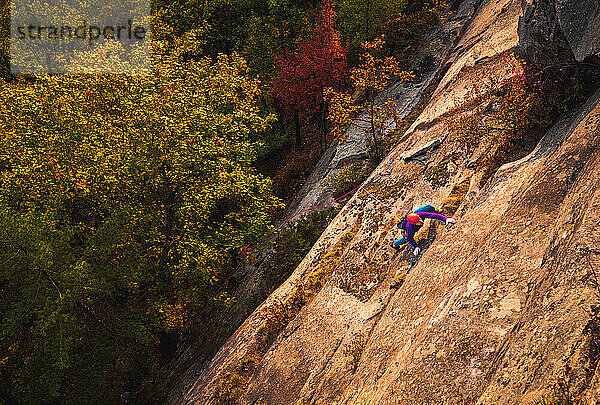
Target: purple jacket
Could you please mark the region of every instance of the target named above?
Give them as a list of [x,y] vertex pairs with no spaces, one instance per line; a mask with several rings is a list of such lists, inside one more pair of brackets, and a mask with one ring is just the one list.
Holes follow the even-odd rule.
[[[412,224],[405,220],[404,221],[404,228],[406,232],[406,238],[411,245],[416,248],[418,246],[415,240],[414,241],[414,236],[416,233],[422,226]],[[429,218],[431,219],[435,219],[446,222],[447,217],[437,213],[421,212],[417,213],[422,220]]]

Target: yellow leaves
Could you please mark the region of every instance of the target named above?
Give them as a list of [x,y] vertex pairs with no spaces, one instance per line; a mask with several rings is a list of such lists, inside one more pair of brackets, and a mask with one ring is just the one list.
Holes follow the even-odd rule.
[[174,304],[162,303],[157,308],[158,312],[161,316],[165,325],[169,330],[182,329],[188,321],[189,311],[186,303],[178,303]]
[[359,66],[351,70],[351,77],[356,88],[360,90],[371,89],[375,91],[382,91],[391,79],[395,79],[400,82],[408,81],[414,78],[413,73],[404,71],[401,67],[400,62],[391,57],[377,57],[376,54],[382,51],[384,40],[384,35],[372,42],[363,42],[361,46],[365,52],[361,57],[361,61]]
[[[240,57],[221,55],[215,63],[207,59],[184,64],[164,58],[159,62],[160,72],[155,76],[142,77],[112,76],[54,76],[40,79],[34,84],[1,84],[0,93],[6,101],[0,108],[0,218],[9,218],[24,232],[37,227],[43,230],[29,238],[32,261],[51,263],[51,271],[56,271],[58,285],[67,284],[64,290],[97,296],[109,303],[111,291],[121,291],[134,316],[148,314],[154,321],[152,328],[180,329],[186,326],[192,303],[211,300],[230,305],[234,300],[220,291],[225,272],[240,247],[255,241],[270,228],[270,208],[281,206],[281,202],[272,196],[270,182],[257,174],[252,165],[258,150],[257,135],[275,121],[275,115],[261,116],[258,104],[260,93],[257,81],[248,78],[246,63]],[[4,170],[5,159],[10,165],[10,170]]]
[[377,38],[371,42],[361,42],[361,48],[366,51],[368,52],[375,51],[381,51],[383,47],[385,37],[386,36],[382,35],[378,38]]
[[326,88],[324,91],[324,97],[329,103],[329,112],[328,119],[331,123],[331,133],[334,139],[342,139],[347,129],[352,122],[353,115],[359,108],[359,106],[354,105],[352,98],[349,94],[336,92],[331,88]]

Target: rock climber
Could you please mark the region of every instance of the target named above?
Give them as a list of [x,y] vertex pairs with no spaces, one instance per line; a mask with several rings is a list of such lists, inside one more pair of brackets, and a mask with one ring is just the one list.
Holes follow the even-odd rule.
[[448,218],[436,212],[432,206],[428,205],[417,210],[412,213],[407,214],[397,225],[402,231],[403,237],[397,240],[391,244],[392,248],[399,250],[402,245],[409,243],[414,247],[413,255],[417,256],[421,253],[421,249],[418,246],[414,238],[415,235],[423,225],[423,221],[428,218],[443,221],[446,225],[455,223],[456,221],[452,218]]

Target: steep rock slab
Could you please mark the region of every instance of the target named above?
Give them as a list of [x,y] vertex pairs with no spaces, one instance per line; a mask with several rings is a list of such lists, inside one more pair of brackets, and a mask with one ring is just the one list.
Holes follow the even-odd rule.
[[582,389],[589,387],[596,364],[585,364],[590,353],[578,352],[578,348],[586,338],[584,330],[591,321],[585,310],[595,301],[587,259],[600,242],[600,154],[598,132],[600,128],[600,97],[597,93],[583,110],[582,114],[575,119],[577,125],[556,152],[547,158],[541,167],[544,177],[539,179],[535,188],[530,186],[519,201],[524,205],[540,207],[542,215],[554,217],[554,221],[544,228],[549,238],[549,244],[539,256],[541,260],[539,267],[534,269],[527,279],[528,291],[520,317],[495,354],[494,367],[488,375],[490,382],[479,403],[511,403],[536,399],[548,385],[550,376],[560,376],[564,371],[565,364],[570,364],[575,370],[574,384],[580,383]]
[[[393,211],[361,192],[352,199],[324,234],[290,279],[250,316],[221,349],[209,364],[201,370],[192,387],[180,402],[207,403],[213,398],[224,378],[246,358],[257,337],[256,331],[263,322],[264,309],[289,295],[296,284],[317,268],[319,262],[344,234],[353,228],[359,215],[364,216],[364,223],[370,225],[361,229],[331,279],[312,303],[327,301],[332,297],[356,306],[357,317],[342,317],[348,326],[340,342],[339,330],[320,327],[312,327],[322,331],[322,336],[317,342],[306,340],[311,349],[295,350],[311,359],[295,356],[296,362],[279,363],[283,368],[294,369],[298,363],[300,372],[286,377],[281,384],[277,383],[288,372],[277,369],[277,362],[273,356],[285,355],[289,339],[275,342],[252,376],[247,394],[254,401],[260,396],[269,400],[290,401],[297,396],[319,399],[317,392],[324,392],[333,386],[327,382],[343,374],[338,371],[347,369],[348,358],[344,353],[345,348],[352,345],[356,332],[368,336],[391,297],[389,277],[414,261],[410,254],[390,261],[388,240],[396,234],[390,230],[397,221]],[[370,178],[369,182],[379,182],[381,193],[391,195],[402,194],[404,178],[419,175],[420,165],[398,163],[398,156],[412,147],[444,136],[444,124],[425,132],[409,132],[409,137],[391,153]],[[513,3],[503,0],[500,5],[484,2],[482,10],[487,14],[484,20],[478,13],[480,2],[465,2],[461,18],[471,22],[477,21],[478,29],[468,28],[469,35],[489,29],[496,33],[509,32],[516,36],[516,13],[512,25],[506,23],[506,6],[515,11]],[[427,203],[438,205],[450,189],[434,191],[426,185],[414,184],[407,195],[389,203],[396,209]],[[318,310],[318,306],[311,304],[298,314],[298,321],[294,320],[281,335],[282,339],[293,331],[297,340],[304,329],[311,330],[310,322],[304,326],[300,320],[305,319],[308,312],[324,321],[329,318]],[[489,57],[477,65],[477,69],[496,72],[500,75],[510,74],[510,69]],[[473,44],[454,53],[453,60],[469,58],[473,51],[481,48]],[[444,75],[443,81],[466,88],[473,78],[448,81]],[[274,389],[271,394],[261,381],[272,378]],[[359,293],[347,285],[347,278],[360,284]],[[446,92],[439,92],[431,103],[441,104]],[[509,49],[514,40],[501,42],[501,49]],[[345,384],[336,384],[336,391],[343,391]],[[356,276],[364,273],[368,275],[364,281]],[[386,268],[380,269],[380,263],[388,264]],[[488,46],[487,50],[493,55],[494,49]],[[290,388],[286,391],[278,391],[280,387]],[[461,69],[452,69],[454,76]],[[437,233],[434,225],[430,233]],[[337,344],[339,350],[331,351]]]
[[[261,362],[252,377],[247,391],[241,399],[241,403],[292,403],[298,400],[308,402],[346,401],[355,396],[344,396],[346,387],[355,381],[352,373],[348,374],[348,356],[344,353],[350,349],[359,334],[372,341],[380,342],[374,337],[368,338],[371,333],[376,333],[375,326],[385,308],[380,308],[394,296],[389,293],[389,283],[382,283],[367,300],[359,302],[342,288],[340,280],[347,278],[358,268],[388,264],[390,258],[376,249],[389,250],[386,245],[374,246],[372,240],[377,240],[367,226],[362,226],[333,277],[313,302],[300,313],[283,335],[290,336],[288,331],[293,330],[293,338],[278,339]],[[474,18],[475,27],[466,30],[477,37],[488,28],[496,33],[503,32],[512,32],[512,42],[498,44],[502,53],[511,43],[516,46],[516,30],[519,4],[504,1],[499,3],[483,3],[482,8],[487,20],[484,25],[478,13]],[[440,136],[444,126],[440,126],[426,134],[415,132],[388,157],[376,171],[372,178],[380,178],[383,174],[392,189],[396,172],[406,175],[412,172],[418,172],[413,165],[401,164],[397,159],[414,144],[426,143],[429,136]],[[510,77],[513,73],[510,67],[495,58],[494,47],[485,47],[492,57],[483,59],[475,69],[488,72],[493,71],[501,77]],[[386,208],[360,204],[364,215],[363,222],[376,229],[394,220],[393,216],[383,213],[383,220],[376,220],[377,211]],[[418,192],[423,188],[415,187],[411,195],[415,204],[422,202],[439,203],[443,195],[426,194]],[[458,50],[456,58],[464,67],[465,54],[471,56],[474,49],[484,50],[474,45],[463,51]],[[474,76],[465,81],[461,78],[451,81],[450,90],[458,84],[466,88],[480,77]],[[337,302],[340,308],[349,308],[344,312],[325,310],[327,302]],[[361,194],[360,199],[356,198],[347,206],[348,212],[352,212],[353,204],[362,202],[367,196]],[[445,98],[445,92],[438,92],[431,103],[441,103]],[[396,269],[392,268],[383,272],[392,275]],[[513,24],[506,24],[509,15]]]
[[[418,264],[402,287],[386,301],[383,295],[375,295],[364,305],[329,283],[318,298],[295,319],[285,336],[277,341],[255,375],[242,403],[264,404],[297,403],[406,403],[521,403],[537,398],[547,386],[549,376],[559,374],[567,361],[579,372],[586,361],[585,354],[574,355],[589,319],[583,312],[595,298],[589,282],[590,274],[586,263],[579,259],[600,242],[600,138],[594,135],[600,130],[600,98],[597,94],[572,122],[564,140],[550,152],[532,154],[518,164],[505,166],[491,181],[482,201],[461,219],[458,227],[440,235]],[[348,367],[348,357],[343,349],[351,346],[358,330],[368,339],[355,371]],[[379,319],[376,303],[386,303]],[[588,382],[593,376],[593,371],[582,376]],[[346,254],[344,260],[353,261],[352,255]]]
[[[589,320],[584,311],[594,299],[592,288],[586,282],[590,276],[587,264],[582,260],[586,247],[597,246],[600,240],[600,218],[598,211],[600,158],[596,133],[600,128],[600,106],[596,97],[593,110],[587,113],[559,149],[546,158],[530,161],[512,169],[510,174],[499,173],[485,202],[467,213],[460,221],[460,226],[436,240],[392,301],[373,333],[363,355],[363,361],[352,384],[339,403],[523,403],[535,398],[546,388],[551,375],[557,375],[582,337],[582,332]],[[571,365],[576,367],[577,360],[571,358]]]
[[[594,296],[586,281],[585,267],[573,260],[588,245],[598,243],[596,211],[597,180],[597,97],[578,116],[564,121],[527,158],[503,167],[481,192],[466,199],[460,212],[466,212],[455,228],[438,231],[436,225],[427,228],[435,240],[415,267],[410,253],[391,257],[387,244],[395,235],[393,210],[428,202],[437,206],[449,190],[433,190],[417,181],[404,198],[398,196],[389,209],[363,192],[353,197],[290,279],[251,316],[220,351],[185,398],[190,403],[209,403],[226,373],[244,359],[255,340],[264,308],[285,298],[298,282],[315,269],[345,234],[354,233],[332,275],[318,293],[285,328],[254,368],[238,402],[259,404],[314,403],[518,403],[537,396],[562,365],[562,349],[579,371],[586,364],[585,343],[581,333],[589,320],[578,310],[589,305]],[[443,136],[444,118],[470,108],[463,97],[451,108],[444,98],[448,92],[478,84],[477,77],[464,72],[492,71],[502,79],[514,74],[496,53],[470,66],[448,70],[456,79],[443,81],[448,87],[434,96],[430,104],[444,107],[444,112],[421,116],[420,123],[376,170],[368,181],[369,188],[377,183],[381,194],[399,195],[398,179],[421,173],[417,165],[403,162],[400,156],[414,147]],[[483,2],[481,7],[492,21],[478,21],[495,32],[504,32],[508,10],[515,10],[514,2]],[[393,274],[413,268],[400,289],[390,289]],[[585,219],[575,228],[563,219],[575,213]],[[458,49],[455,62],[476,47]],[[470,175],[462,167],[454,177],[461,181]],[[592,373],[583,372],[582,381],[598,379]],[[556,335],[549,329],[554,323],[560,326]],[[438,154],[451,153],[442,145]],[[558,269],[568,268],[565,278]]]

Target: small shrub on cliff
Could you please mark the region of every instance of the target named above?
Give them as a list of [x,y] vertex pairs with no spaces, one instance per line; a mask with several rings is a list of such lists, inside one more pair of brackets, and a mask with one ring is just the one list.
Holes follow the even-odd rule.
[[541,396],[533,402],[533,405],[577,405],[582,403],[580,395],[576,395],[571,392],[570,375],[573,370],[568,363],[563,370],[564,375],[558,378],[556,382],[552,386],[551,391]]
[[450,133],[454,134],[453,137],[459,144],[468,156],[474,152],[479,145],[481,139],[485,136],[486,132],[485,128],[481,120],[481,116],[479,112],[475,112],[470,114],[457,116],[450,120],[448,124],[448,128]]
[[591,89],[584,89],[578,81],[569,77],[578,77],[577,71],[581,68],[574,64],[570,68],[569,75],[550,69],[541,69],[533,64],[518,60],[518,65],[514,68],[519,70],[519,74],[508,81],[497,94],[495,99],[499,106],[497,111],[493,113],[493,118],[500,123],[500,128],[488,126],[493,133],[496,144],[500,146],[496,151],[496,159],[506,158],[510,150],[527,142],[536,130],[541,134],[537,137],[533,137],[536,141],[555,120],[559,115],[575,105],[585,100]]
[[369,175],[369,170],[359,163],[353,163],[345,166],[343,169],[331,176],[328,182],[334,189],[334,197],[339,197],[347,193],[360,184]]
[[241,359],[231,372],[227,373],[220,381],[219,386],[215,394],[216,403],[225,405],[234,404],[238,398],[242,395],[245,390],[249,377],[254,370],[259,361],[259,357],[257,352],[251,350],[245,357]]
[[350,343],[348,343],[343,352],[346,356],[349,356],[349,364],[351,368],[352,372],[356,371],[358,365],[367,342],[367,338],[365,336],[362,332],[358,332]]
[[448,182],[450,175],[448,168],[448,160],[444,160],[439,163],[425,170],[424,177],[425,181],[429,183],[434,190],[443,186]]

